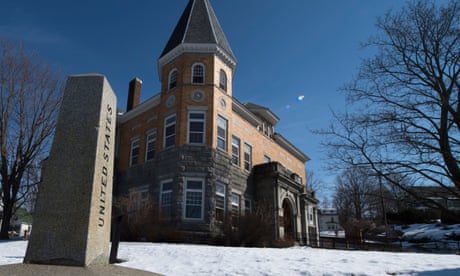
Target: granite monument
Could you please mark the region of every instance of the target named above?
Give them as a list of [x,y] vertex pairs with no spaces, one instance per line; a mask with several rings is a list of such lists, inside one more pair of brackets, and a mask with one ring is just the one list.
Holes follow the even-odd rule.
[[116,119],[116,97],[106,78],[98,74],[70,76],[67,80],[61,108],[58,117],[54,140],[43,173],[43,177],[37,201],[33,227],[24,260],[25,264],[39,264],[73,266],[83,266],[108,264],[109,259],[111,212]]

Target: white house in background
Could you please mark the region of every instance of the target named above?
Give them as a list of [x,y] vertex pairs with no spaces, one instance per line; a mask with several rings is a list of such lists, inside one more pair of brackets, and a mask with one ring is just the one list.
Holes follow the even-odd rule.
[[343,229],[340,224],[337,209],[333,208],[324,208],[318,210],[319,230],[321,234],[324,233],[337,233]]

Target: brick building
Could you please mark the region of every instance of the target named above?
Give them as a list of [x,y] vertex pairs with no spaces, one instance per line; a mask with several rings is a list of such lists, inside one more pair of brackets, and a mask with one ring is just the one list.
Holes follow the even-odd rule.
[[232,81],[237,64],[236,59],[208,0],[190,0],[158,60],[159,77],[161,84],[161,92],[140,104],[140,93],[142,82],[138,79],[132,80],[129,86],[127,109],[118,119],[117,171],[116,184],[118,195],[127,195],[134,202],[151,201],[160,210],[162,218],[168,220],[176,229],[191,236],[200,237],[218,235],[227,218],[235,220],[251,212],[263,202],[273,222],[272,235],[277,239],[292,237],[307,245],[318,240],[317,213],[317,201],[312,192],[305,188],[305,163],[310,159],[275,130],[279,118],[267,108],[251,103],[243,104],[232,97]]

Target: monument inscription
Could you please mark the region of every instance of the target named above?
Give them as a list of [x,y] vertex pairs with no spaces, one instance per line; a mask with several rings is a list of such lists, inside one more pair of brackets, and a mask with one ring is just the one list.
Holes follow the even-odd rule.
[[105,125],[104,132],[105,130],[105,135],[103,156],[102,175],[100,185],[100,198],[99,211],[98,226],[102,228],[105,224],[106,197],[107,184],[108,180],[108,166],[112,157],[111,154],[111,140],[113,127],[112,125],[113,107],[107,104],[105,112],[106,116]]
[[43,173],[43,181],[41,185],[37,201],[33,227],[24,262],[29,263],[80,266],[88,266],[94,264],[107,264],[109,260],[109,249],[114,157],[116,114],[116,98],[106,78],[102,75],[93,74],[68,77],[66,85],[63,100],[58,119],[52,148]]

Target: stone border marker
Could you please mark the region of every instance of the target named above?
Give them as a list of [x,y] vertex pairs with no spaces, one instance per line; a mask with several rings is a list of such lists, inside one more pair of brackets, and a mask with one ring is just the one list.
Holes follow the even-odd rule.
[[54,140],[49,157],[45,166],[34,217],[34,223],[24,262],[28,264],[43,264],[73,266],[86,266],[98,264],[108,264],[112,199],[112,195],[116,118],[116,97],[105,76],[96,74],[72,76],[68,78],[58,119]]

